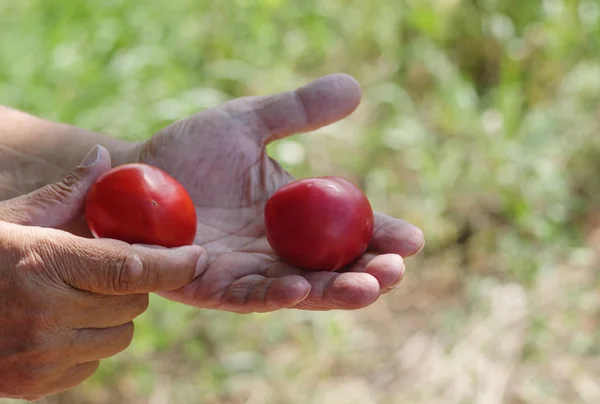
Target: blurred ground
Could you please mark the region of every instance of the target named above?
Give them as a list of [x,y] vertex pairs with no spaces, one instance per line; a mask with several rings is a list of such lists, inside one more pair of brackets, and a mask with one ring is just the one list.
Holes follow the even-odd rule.
[[94,378],[72,392],[46,399],[43,403],[150,403],[246,403],[408,403],[445,404],[600,403],[599,309],[600,217],[600,3],[594,0],[402,0],[210,1],[206,0],[69,2],[52,0],[0,0],[0,102],[52,119],[130,139],[145,138],[174,120],[234,97],[287,90],[327,73],[341,71],[354,75],[364,87],[365,101],[351,118],[312,134],[297,136],[273,146],[269,151],[297,176],[336,174],[347,176],[365,189],[376,208],[419,225],[426,232],[427,248],[417,257],[407,260],[408,273],[398,290],[360,312],[303,313],[294,311],[247,316],[193,310],[157,298],[136,324],[136,337],[130,350],[106,362]]

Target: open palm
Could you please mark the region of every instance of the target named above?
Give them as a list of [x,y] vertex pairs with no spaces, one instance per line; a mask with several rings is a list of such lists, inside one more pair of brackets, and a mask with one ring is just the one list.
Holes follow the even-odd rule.
[[419,229],[405,222],[377,213],[374,236],[368,252],[348,269],[338,272],[304,272],[281,261],[270,247],[266,239],[263,223],[263,209],[266,201],[278,188],[295,179],[267,154],[265,148],[268,143],[289,135],[313,130],[341,119],[353,112],[360,102],[361,90],[355,80],[348,76],[337,74],[324,77],[295,91],[271,96],[241,98],[174,123],[140,146],[139,161],[159,167],[178,179],[188,190],[197,208],[198,230],[195,242],[203,246],[209,255],[209,264],[204,273],[188,285],[178,290],[160,293],[164,297],[193,306],[244,313],[271,311],[284,308],[294,308],[314,310],[357,309],[373,303],[380,295],[392,289],[400,280],[404,271],[403,257],[414,254],[423,246],[423,236]]

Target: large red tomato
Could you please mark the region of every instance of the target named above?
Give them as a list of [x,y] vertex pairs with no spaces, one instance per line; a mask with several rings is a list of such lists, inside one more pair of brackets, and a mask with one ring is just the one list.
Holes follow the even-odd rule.
[[297,267],[310,271],[335,271],[357,260],[366,250],[373,234],[374,224],[373,210],[367,198],[361,190],[348,180],[340,177],[319,177],[298,180],[284,186],[274,193],[266,203],[264,215],[266,234],[269,243],[275,252],[285,261]]
[[131,243],[151,244],[166,247],[175,247],[193,244],[196,232],[197,218],[194,204],[184,187],[167,173],[153,166],[135,163],[118,166],[100,176],[89,192],[86,199],[86,219],[93,236],[101,238],[112,238]]

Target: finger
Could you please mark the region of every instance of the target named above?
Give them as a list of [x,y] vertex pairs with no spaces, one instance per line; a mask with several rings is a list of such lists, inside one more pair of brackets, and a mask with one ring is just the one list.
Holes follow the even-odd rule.
[[[38,350],[34,352],[48,365],[41,366],[39,370],[53,373],[61,373],[49,365],[63,363],[67,366],[72,366],[80,363],[100,360],[114,356],[126,349],[131,343],[134,332],[134,325],[132,321],[118,326],[100,329],[91,328],[75,329],[60,328],[56,331],[54,338],[50,337],[43,341]],[[48,378],[47,374],[40,374],[40,378]]]
[[368,250],[381,254],[397,254],[403,257],[408,257],[417,254],[424,246],[424,236],[422,231],[417,227],[399,219],[393,218],[375,211],[375,230],[370,244]]
[[[351,76],[344,74],[332,74],[316,80],[293,91],[262,97],[255,97],[241,101],[247,102],[266,127],[266,131],[257,133],[257,141],[262,144],[267,144],[273,141],[293,134],[311,131],[335,122],[351,114],[359,105],[362,95],[362,91],[357,81]],[[235,103],[229,106],[234,107]]]
[[53,320],[58,324],[64,327],[72,329],[93,328],[98,329],[116,327],[132,321],[147,310],[149,303],[149,298],[148,294],[135,294],[119,296],[111,296],[95,294],[85,291],[71,289],[68,293],[64,293],[62,300],[62,308],[56,311],[60,313],[60,318]]
[[323,311],[332,310],[353,310],[367,307],[376,301],[380,295],[380,286],[378,280],[370,274],[366,273],[358,273],[350,272],[346,273],[324,272],[317,272],[313,273],[307,273],[303,276],[311,284],[311,288],[310,292],[306,298],[297,304],[294,308],[305,310]]
[[310,290],[310,284],[303,277],[294,275],[277,277],[267,277],[254,274],[250,274],[225,285],[223,289],[215,293],[208,295],[204,292],[202,282],[206,282],[206,279],[198,278],[193,282],[179,289],[170,291],[161,292],[157,294],[167,299],[198,307],[222,310],[240,313],[267,312],[291,307],[295,305],[307,296]]
[[[311,284],[311,293],[299,304],[297,308],[316,310],[349,309],[366,307],[377,299],[375,287],[369,286],[359,286],[357,279],[343,278],[340,282],[337,278],[337,273],[320,272],[316,273],[306,273],[284,262],[279,262],[268,269],[264,275],[271,277],[298,275],[304,276]],[[343,273],[361,273],[372,276],[379,285],[379,294],[387,293],[399,284],[404,274],[405,269],[402,257],[395,254],[376,255],[372,254],[364,254],[360,259],[345,269]],[[347,292],[339,292],[339,286],[337,282],[349,283],[351,286]],[[366,285],[373,285],[370,279]],[[331,282],[330,286],[325,284]]]
[[58,228],[64,226],[83,215],[84,211],[84,203],[87,192],[99,176],[111,168],[111,162],[109,152],[103,147],[98,145],[92,149],[84,159],[81,165],[60,181],[46,186],[28,194],[0,203],[0,220],[22,225]]
[[[389,291],[399,284],[404,275],[405,267],[402,257],[396,254],[390,254],[378,255],[366,253],[355,262],[340,272],[347,273],[365,273],[371,275],[378,281],[381,293],[385,293]],[[303,271],[284,262],[278,262],[270,267],[264,274],[268,277],[278,277],[294,275],[307,275]],[[316,279],[321,280],[320,276]]]
[[85,329],[73,330],[74,332],[68,355],[75,361],[81,363],[102,360],[116,355],[122,352],[130,345],[134,335],[134,326],[133,321],[119,326],[101,329]]
[[175,289],[188,283],[205,270],[208,260],[206,253],[200,246],[193,245],[170,249],[127,244],[116,240],[106,239],[87,239],[61,233],[60,237],[56,236],[44,240],[46,246],[40,255],[48,265],[54,265],[51,269],[58,273],[62,281],[75,288],[99,294],[114,295],[136,294]]
[[219,301],[219,308],[240,313],[267,312],[291,307],[296,305],[310,294],[310,284],[302,277],[295,275],[287,276],[279,278],[269,278],[259,275],[248,275],[231,284],[224,292]]
[[378,255],[366,254],[350,267],[346,272],[363,272],[371,275],[378,281],[381,293],[387,293],[400,283],[404,275],[405,269],[404,263],[402,257],[396,254],[390,254]]

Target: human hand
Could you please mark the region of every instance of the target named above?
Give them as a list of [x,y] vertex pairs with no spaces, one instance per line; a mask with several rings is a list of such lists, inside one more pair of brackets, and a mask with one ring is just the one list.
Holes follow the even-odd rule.
[[35,192],[0,203],[0,397],[34,400],[75,386],[93,374],[102,359],[115,355],[125,349],[131,342],[134,330],[132,320],[145,311],[148,305],[148,293],[177,288],[190,282],[197,272],[203,271],[207,261],[205,252],[198,246],[169,249],[132,245],[114,240],[82,238],[54,228],[60,227],[82,215],[86,192],[95,180],[111,167],[107,149],[99,147],[92,151],[84,163],[61,182],[47,186]]
[[295,179],[268,156],[265,147],[269,143],[290,135],[316,129],[339,120],[353,112],[360,102],[361,90],[355,80],[348,76],[339,74],[325,77],[295,91],[271,96],[241,98],[174,123],[146,142],[139,144],[132,160],[157,166],[174,176],[187,188],[197,207],[198,227],[196,242],[204,247],[209,256],[209,264],[205,272],[191,283],[177,290],[160,293],[164,297],[193,306],[244,313],[271,311],[284,308],[294,308],[310,310],[355,309],[372,304],[381,294],[389,291],[399,283],[404,271],[403,258],[417,253],[424,244],[423,234],[417,227],[377,212],[375,218],[375,232],[367,253],[342,273],[322,272],[304,272],[281,261],[267,243],[263,222],[264,203],[277,189]]

